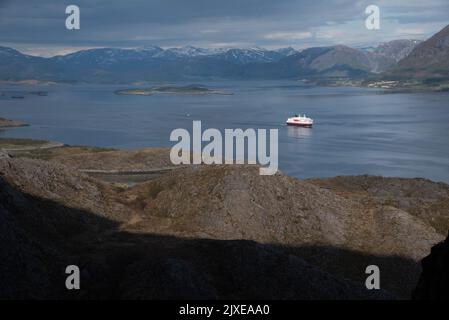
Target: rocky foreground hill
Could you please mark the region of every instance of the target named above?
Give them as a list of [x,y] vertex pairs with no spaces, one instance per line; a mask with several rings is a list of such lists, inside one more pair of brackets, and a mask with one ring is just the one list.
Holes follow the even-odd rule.
[[449,300],[449,278],[448,274],[449,266],[449,233],[447,239],[431,248],[431,254],[423,259],[422,262],[423,271],[420,278],[417,286],[413,293],[413,299],[436,300]]
[[[429,254],[432,246],[444,239],[449,223],[448,204],[449,186],[420,179],[405,179],[370,177],[346,177],[303,181],[280,174],[273,176],[259,176],[257,166],[195,166],[173,170],[157,178],[138,184],[109,183],[88,176],[80,170],[97,168],[104,162],[104,168],[125,170],[134,169],[144,170],[167,164],[167,149],[151,150],[66,153],[59,151],[45,160],[0,156],[0,257],[0,298],[211,298],[350,299],[409,298],[421,274],[420,260]],[[81,291],[65,290],[65,267],[72,263],[81,268]],[[373,263],[381,269],[381,291],[370,291],[365,288],[365,268]]]

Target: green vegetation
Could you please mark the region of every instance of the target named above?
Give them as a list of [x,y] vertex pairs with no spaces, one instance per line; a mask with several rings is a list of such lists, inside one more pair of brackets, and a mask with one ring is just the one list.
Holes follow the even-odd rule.
[[449,91],[449,79],[445,78],[427,78],[421,79],[417,78],[411,79],[405,79],[395,78],[397,79],[386,80],[388,79],[371,80],[365,81],[363,84],[364,86],[372,88],[377,88],[386,89],[392,92],[412,92],[427,91],[436,92]]
[[21,158],[28,158],[46,160],[50,160],[58,156],[100,152],[109,151],[115,151],[115,149],[110,148],[106,148],[82,146],[60,146],[56,143],[54,147],[41,148],[50,145],[51,142],[42,140],[24,139],[4,138],[0,138],[0,149],[16,149],[13,151],[8,151],[16,157]]
[[25,139],[5,138],[0,138],[0,149],[12,149],[24,147],[37,147],[43,145],[44,145],[49,142],[43,140]]
[[80,154],[87,153],[92,153],[108,151],[113,151],[116,149],[108,148],[91,147],[83,146],[64,146],[62,147],[53,148],[45,149],[37,149],[29,151],[17,152],[14,154],[16,157],[20,157],[36,159],[45,160],[50,160],[59,156],[68,155]]

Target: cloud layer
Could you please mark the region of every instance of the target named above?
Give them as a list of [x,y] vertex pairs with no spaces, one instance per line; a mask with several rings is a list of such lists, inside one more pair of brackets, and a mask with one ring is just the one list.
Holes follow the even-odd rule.
[[[210,0],[141,0],[119,1],[115,0],[35,1],[13,0],[15,1],[0,1],[0,45],[8,45],[30,53],[49,55],[68,52],[84,48],[101,47],[136,47],[146,45],[157,45],[165,47],[190,45],[206,47],[242,47],[259,46],[271,48],[290,46],[298,48],[331,45],[339,43],[356,46],[374,45],[380,42],[401,38],[425,38],[448,24],[449,1],[445,0],[387,0],[370,1],[338,0],[321,1],[311,0],[228,0],[224,1]],[[65,28],[65,7],[70,4],[77,4],[81,10],[81,30],[71,32]],[[365,8],[371,4],[379,5],[381,12],[381,30],[371,31],[365,28]]]

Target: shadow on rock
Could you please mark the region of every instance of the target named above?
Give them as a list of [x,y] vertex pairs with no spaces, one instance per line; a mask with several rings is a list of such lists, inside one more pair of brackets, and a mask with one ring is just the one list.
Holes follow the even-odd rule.
[[[397,257],[374,257],[332,247],[289,247],[242,240],[217,240],[193,239],[142,233],[121,232],[118,223],[84,210],[67,207],[56,202],[35,197],[22,193],[0,177],[0,255],[2,259],[0,266],[0,298],[5,299],[328,299],[387,299],[406,296],[407,287],[401,289],[399,285],[407,275],[416,273],[417,266],[411,261]],[[378,264],[386,272],[381,281],[391,290],[370,291],[365,288],[365,269],[367,264]],[[79,266],[81,271],[81,289],[69,291],[65,287],[65,267],[73,264]],[[347,277],[352,274],[361,276]]]

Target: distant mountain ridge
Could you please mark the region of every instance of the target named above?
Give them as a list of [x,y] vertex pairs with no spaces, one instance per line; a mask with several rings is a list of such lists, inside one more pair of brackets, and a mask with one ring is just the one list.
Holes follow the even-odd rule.
[[422,41],[418,40],[411,40],[405,39],[403,40],[395,40],[388,42],[382,43],[371,51],[369,51],[370,53],[372,64],[372,70],[375,72],[383,72],[388,70],[396,65],[400,61],[410,54],[413,49]]
[[448,25],[429,39],[421,43],[414,48],[409,55],[400,61],[394,72],[419,77],[438,76],[449,77],[449,25]]
[[0,47],[0,76],[2,80],[17,80],[32,79],[62,81],[125,81],[177,79],[195,77],[238,77],[243,65],[254,63],[274,63],[298,51],[291,48],[284,48],[280,50],[268,50],[260,48],[238,49],[207,49],[190,47],[164,49],[155,46],[132,49],[110,48],[89,49],[49,58],[36,57],[24,54],[11,48]]
[[90,49],[48,58],[36,57],[24,54],[11,48],[0,47],[0,80],[11,80],[15,81],[32,79],[50,81],[127,83],[141,81],[237,79],[284,79],[307,78],[364,78],[387,72],[394,75],[424,68],[431,73],[437,70],[441,73],[448,73],[449,26],[424,43],[418,40],[396,40],[384,43],[374,48],[357,49],[342,45],[309,48],[299,51],[290,47],[272,50],[257,47],[251,48],[199,48],[191,46],[164,49],[157,46],[147,46],[133,49],[111,48]]

